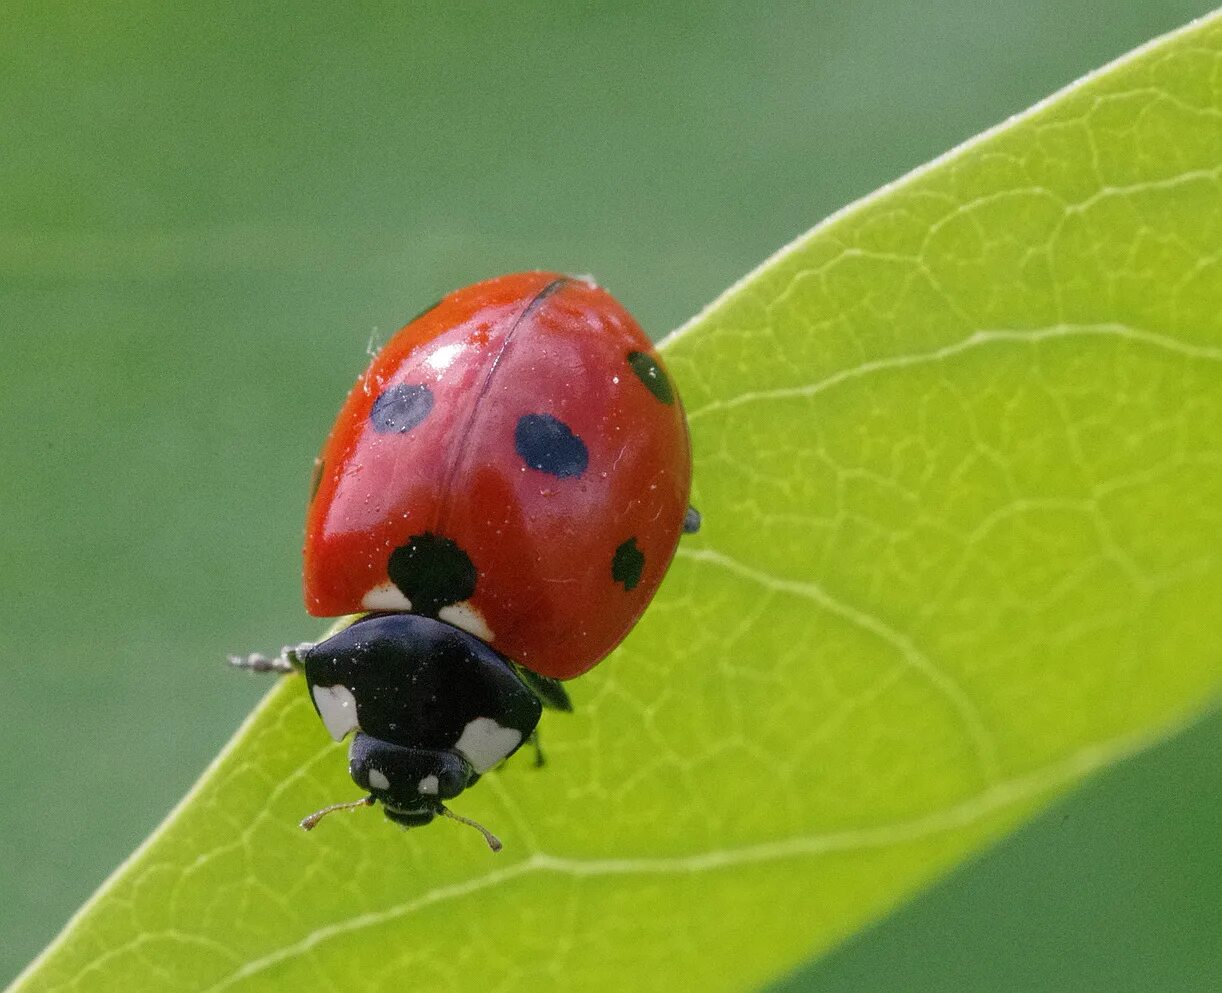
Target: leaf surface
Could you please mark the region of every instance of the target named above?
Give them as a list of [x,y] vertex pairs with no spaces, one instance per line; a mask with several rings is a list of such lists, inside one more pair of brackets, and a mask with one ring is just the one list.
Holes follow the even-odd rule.
[[494,989],[749,989],[840,940],[1104,766],[1184,725],[1216,702],[1222,666],[1222,257],[1222,18],[1215,16],[1161,39],[829,220],[766,263],[665,343],[667,359],[690,411],[703,532],[687,539],[656,604],[617,655],[571,687],[577,713],[545,718],[546,770],[519,759],[462,798],[458,809],[493,826],[507,847],[492,857],[475,834],[446,822],[406,835],[375,814],[338,815],[307,836],[295,824],[306,811],[354,795],[343,756],[315,719],[298,676],[281,681],[164,826],[125,864],[13,988],[21,991]]

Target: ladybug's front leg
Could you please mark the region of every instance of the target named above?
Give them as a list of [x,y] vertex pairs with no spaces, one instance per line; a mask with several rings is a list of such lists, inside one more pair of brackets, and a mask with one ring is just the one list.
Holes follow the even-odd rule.
[[535,768],[542,768],[547,763],[541,747],[539,732],[537,726],[527,740],[534,750],[534,764]]
[[284,646],[278,656],[271,657],[258,653],[252,653],[246,656],[229,656],[229,662],[233,667],[253,672],[264,673],[269,672],[285,674],[300,670],[304,665],[300,655],[314,647],[313,643],[302,643],[295,646]]
[[514,669],[521,680],[530,690],[545,708],[565,712],[572,712],[573,708],[571,700],[563,685],[559,680],[538,674],[523,666],[514,664]]
[[[538,699],[544,708],[565,712],[572,712],[573,708],[571,700],[561,682],[555,679],[538,674],[522,666],[514,665],[515,670],[522,681]],[[527,740],[534,750],[534,766],[541,769],[546,763],[540,740],[537,725]]]

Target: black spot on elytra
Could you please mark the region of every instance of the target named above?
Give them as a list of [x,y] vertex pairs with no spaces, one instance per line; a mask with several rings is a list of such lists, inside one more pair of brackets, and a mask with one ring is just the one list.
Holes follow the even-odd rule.
[[696,508],[689,506],[686,510],[682,526],[683,533],[690,534],[696,533],[700,530],[702,522],[702,516]]
[[475,591],[477,572],[469,556],[453,540],[427,532],[410,538],[407,543],[395,549],[389,558],[388,571],[389,578],[411,603],[413,613],[434,616],[443,607],[469,598]]
[[629,591],[637,586],[641,578],[645,562],[644,554],[637,548],[635,536],[624,542],[617,547],[612,559],[611,570],[613,580],[622,584],[625,590]]
[[662,403],[670,405],[674,403],[674,395],[668,378],[656,360],[647,353],[636,351],[630,351],[627,356],[627,360],[634,373],[652,394]]
[[369,415],[372,426],[379,433],[405,433],[421,423],[434,407],[433,393],[424,384],[402,384],[389,388],[379,395]]
[[588,466],[588,451],[583,441],[573,433],[568,426],[556,418],[546,414],[528,414],[520,418],[515,429],[515,444],[518,454],[528,466],[561,478],[580,476]]

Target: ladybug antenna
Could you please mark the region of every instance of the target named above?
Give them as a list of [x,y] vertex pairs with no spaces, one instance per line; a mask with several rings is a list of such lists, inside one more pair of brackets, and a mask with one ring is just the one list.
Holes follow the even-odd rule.
[[443,804],[439,804],[438,809],[440,813],[449,818],[469,826],[479,831],[484,837],[491,850],[495,852],[501,851],[503,846],[498,838],[482,825],[475,821],[455,813]]
[[339,810],[354,809],[361,807],[374,805],[375,799],[372,794],[355,801],[335,803],[312,813],[300,821],[300,827],[306,831],[312,830],[324,816]]

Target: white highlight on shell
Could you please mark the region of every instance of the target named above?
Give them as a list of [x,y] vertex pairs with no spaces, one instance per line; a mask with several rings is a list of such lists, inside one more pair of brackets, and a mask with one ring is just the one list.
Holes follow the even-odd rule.
[[370,768],[368,772],[368,779],[371,788],[382,790],[388,790],[390,787],[390,783],[387,777],[381,772],[374,768]]
[[362,599],[362,607],[367,610],[408,611],[412,609],[410,601],[393,583],[386,582],[369,590]]
[[476,772],[482,774],[508,756],[522,741],[522,733],[515,729],[502,727],[493,719],[486,717],[477,717],[467,724],[453,748],[465,756]]
[[430,774],[422,778],[419,782],[417,789],[421,795],[427,795],[436,796],[439,792],[439,780],[436,775]]
[[473,607],[467,600],[441,608],[437,613],[438,619],[462,629],[486,642],[490,642],[494,639],[494,635],[480,612]]
[[343,685],[337,685],[325,687],[316,685],[312,690],[313,698],[324,725],[335,741],[340,741],[350,732],[359,729],[358,719],[355,699],[351,691]]
[[443,345],[437,348],[425,359],[425,363],[437,372],[444,372],[463,351],[466,346],[462,341]]

